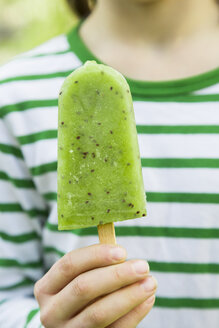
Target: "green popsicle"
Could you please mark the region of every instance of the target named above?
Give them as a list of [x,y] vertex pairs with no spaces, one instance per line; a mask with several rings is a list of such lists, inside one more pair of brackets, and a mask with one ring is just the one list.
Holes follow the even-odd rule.
[[146,201],[135,121],[132,99],[129,87],[124,77],[120,73],[108,66],[102,64],[98,64],[94,61],[88,61],[81,67],[77,69],[65,79],[59,98],[58,125],[58,225],[59,230],[64,230],[82,228],[146,216]]

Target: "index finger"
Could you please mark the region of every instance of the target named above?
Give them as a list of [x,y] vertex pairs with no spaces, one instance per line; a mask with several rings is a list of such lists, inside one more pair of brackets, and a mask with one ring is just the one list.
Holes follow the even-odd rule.
[[66,254],[58,261],[54,264],[51,268],[38,282],[39,285],[44,294],[56,294],[75,278],[82,273],[96,268],[101,267],[108,266],[125,260],[126,256],[126,250],[122,247],[113,245],[103,244],[94,245],[74,250]]

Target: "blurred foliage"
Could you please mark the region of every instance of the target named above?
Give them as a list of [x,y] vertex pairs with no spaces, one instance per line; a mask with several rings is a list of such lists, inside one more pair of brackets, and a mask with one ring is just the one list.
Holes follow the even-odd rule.
[[0,0],[0,64],[1,64],[9,60],[14,56],[19,53],[29,50],[34,47],[59,34],[66,32],[76,23],[77,19],[74,13],[72,13],[65,0]]

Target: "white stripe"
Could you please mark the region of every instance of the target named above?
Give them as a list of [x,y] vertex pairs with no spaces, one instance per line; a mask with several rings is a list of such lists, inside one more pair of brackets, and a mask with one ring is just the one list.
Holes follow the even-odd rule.
[[[158,283],[158,287],[156,295],[160,297],[181,298],[219,298],[219,274],[191,274],[169,273],[165,273],[155,272],[151,271],[153,276],[157,279]],[[202,288],[199,288],[201,284]]]
[[28,179],[32,178],[29,171],[26,166],[26,162],[25,164],[24,161],[18,158],[11,154],[1,153],[0,151],[0,170],[5,172],[6,173],[11,177],[21,179]]
[[[0,287],[5,287],[9,286],[14,285],[21,281],[26,277],[36,281],[36,280],[40,279],[43,273],[43,269],[41,268],[33,268],[35,269],[30,268],[26,268],[8,267],[0,267]],[[8,274],[8,271],[10,271],[10,274]]]
[[17,77],[17,76],[40,75],[44,75],[54,73],[69,71],[73,70],[81,64],[80,60],[76,56],[76,55],[71,52],[62,55],[62,56],[51,55],[43,57],[30,58],[23,58],[17,59],[5,65],[1,68],[0,75],[0,80]]
[[[14,327],[19,328],[24,328],[29,312],[34,309],[38,308],[38,304],[36,300],[31,296],[31,292],[33,292],[33,287],[23,287],[23,288],[2,294],[2,299],[8,296],[12,298],[5,303],[1,305],[0,326],[3,328],[10,328]],[[40,320],[37,327],[36,324],[35,328],[40,326]],[[29,294],[29,298],[24,296]],[[11,314],[13,310],[13,315]],[[28,327],[29,328],[29,324]]]
[[53,38],[39,46],[38,46],[35,48],[22,54],[21,56],[29,56],[41,54],[49,54],[55,52],[59,52],[69,50],[69,44],[67,40],[65,35],[61,35],[54,38]]
[[194,169],[190,168],[182,169],[168,168],[170,169],[162,168],[142,168],[144,183],[146,191],[151,192],[177,192],[200,193],[219,193],[219,169]]
[[216,84],[215,84],[206,88],[196,91],[195,94],[200,95],[204,95],[219,94],[219,83],[218,83]]
[[[144,258],[148,260],[162,262],[177,262],[200,263],[218,263],[218,256],[216,251],[212,253],[212,249],[216,250],[219,249],[219,240],[215,239],[205,239],[175,238],[153,237],[131,237],[131,243],[130,241],[130,237],[123,237],[117,236],[117,244],[121,245],[127,249],[129,259],[130,258]],[[70,232],[54,232],[46,229],[44,235],[45,238],[51,246],[57,248],[63,252],[68,252],[75,249],[95,244],[99,242],[97,236],[87,236],[83,237],[77,236]],[[62,243],[64,239],[66,243]]]
[[[127,226],[148,227],[174,227],[181,228],[179,227],[192,228],[215,228],[219,229],[219,221],[218,219],[219,205],[211,204],[198,204],[164,203],[156,203],[148,202],[146,207],[147,209],[147,216],[142,218],[134,219],[127,220],[119,222],[114,222],[115,226]],[[48,220],[51,224],[58,224],[57,211],[57,202],[53,201],[51,204],[51,208]]]
[[4,84],[0,85],[1,101],[0,106],[4,106],[22,102],[27,101],[38,100],[57,99],[62,85],[64,81],[64,78],[54,78],[52,79],[47,79],[27,81],[16,81],[9,84]]
[[12,146],[19,148],[19,144],[18,142],[12,134],[10,133],[8,128],[7,128],[5,123],[0,118],[0,143],[1,143]]
[[48,130],[56,130],[58,126],[58,107],[43,107],[41,108],[36,108],[30,109],[26,111],[20,112],[14,112],[10,113],[5,117],[5,121],[13,127],[13,132],[16,137],[26,135],[43,131]]
[[115,224],[122,225],[129,225],[146,226],[176,227],[197,228],[219,228],[219,222],[218,217],[219,209],[219,205],[211,204],[193,204],[171,203],[157,203],[147,202],[147,217],[140,219],[129,220],[117,223]]
[[219,134],[205,135],[195,134],[197,135],[163,135],[165,134],[155,135],[152,134],[144,135],[139,134],[138,137],[140,151],[141,157],[148,158],[219,158]]
[[11,212],[13,213],[6,212],[2,212],[1,214],[0,227],[0,231],[12,235],[16,235],[29,233],[34,231],[40,235],[41,235],[42,231],[41,224],[39,217],[35,218],[30,218],[27,214],[23,213]]
[[31,262],[40,261],[41,257],[41,246],[40,241],[35,240],[24,243],[19,244],[14,244],[10,242],[0,240],[0,258],[7,259],[14,259],[18,261],[19,262],[24,263]]
[[171,309],[167,308],[160,308],[154,307],[151,311],[141,322],[136,328],[149,328],[147,327],[154,328],[202,328],[206,327],[211,328],[215,328],[218,326],[219,318],[219,313],[218,309],[209,309],[211,310],[205,309],[181,309],[175,308]]
[[27,210],[28,209],[36,208],[45,210],[44,209],[46,208],[46,204],[44,200],[40,194],[35,190],[31,189],[19,188],[15,188],[10,182],[2,180],[0,180],[0,190],[4,190],[4,191],[1,195],[1,203],[20,203],[23,208]]
[[134,101],[134,107],[136,124],[141,125],[219,125],[219,119],[218,102],[209,102],[205,103],[203,102],[197,103],[193,102],[189,103],[163,102],[165,103],[157,102],[152,102]]
[[[25,157],[26,162],[28,166],[28,167],[32,167],[48,163],[55,161],[57,161],[57,139],[48,139],[46,140],[39,140],[39,141],[32,144],[23,145],[22,149]],[[45,160],[45,153],[46,155],[46,163]]]
[[35,185],[36,183],[37,188],[40,192],[42,194],[50,192],[57,192],[57,172],[50,172],[39,176],[35,176],[34,179]]

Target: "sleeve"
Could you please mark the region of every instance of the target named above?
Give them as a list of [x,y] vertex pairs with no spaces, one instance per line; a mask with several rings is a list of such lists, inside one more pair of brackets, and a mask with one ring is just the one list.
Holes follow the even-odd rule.
[[33,288],[36,281],[44,275],[42,245],[41,241],[43,224],[48,215],[48,210],[46,205],[43,201],[35,186],[29,170],[25,162],[19,142],[13,134],[13,127],[10,123],[10,117],[11,113],[7,111],[7,106],[2,106],[1,99],[1,84],[0,87],[0,328],[37,328],[41,327],[38,304],[33,295]]

